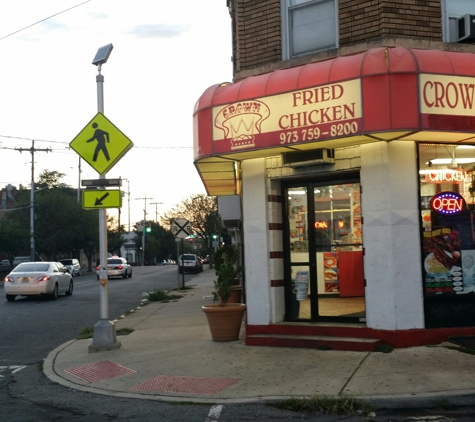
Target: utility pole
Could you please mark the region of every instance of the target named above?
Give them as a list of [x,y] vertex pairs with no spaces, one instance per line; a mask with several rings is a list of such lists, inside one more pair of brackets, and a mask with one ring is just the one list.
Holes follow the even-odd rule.
[[81,181],[81,158],[79,155],[78,170],[78,183],[77,196],[77,200],[79,204],[80,202],[80,197],[81,187],[80,189]]
[[154,203],[149,204],[151,205],[155,205],[155,221],[158,225],[158,205],[163,204],[163,202],[156,202]]
[[[128,189],[127,188],[128,204],[128,231],[130,234],[130,180],[128,179],[122,179],[120,180],[127,181]],[[119,210],[119,217],[120,215],[120,208]]]
[[29,151],[32,157],[31,160],[31,181],[30,204],[30,258],[32,262],[35,261],[35,257],[36,253],[35,249],[34,226],[34,220],[35,212],[34,208],[35,200],[34,189],[35,191],[34,176],[34,152],[49,152],[53,151],[49,148],[42,149],[34,147],[34,140],[32,140],[32,144],[31,148],[27,149],[23,148],[14,148],[21,153],[24,151]]
[[[144,216],[142,224],[142,266],[145,266],[145,231],[146,217],[147,211],[146,213],[147,198],[146,194],[144,198],[136,198],[136,200],[144,200]],[[148,198],[150,200],[154,198]]]

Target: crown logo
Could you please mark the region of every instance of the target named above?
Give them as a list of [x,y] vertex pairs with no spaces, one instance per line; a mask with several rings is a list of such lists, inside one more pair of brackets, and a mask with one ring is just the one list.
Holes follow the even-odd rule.
[[255,134],[261,133],[261,128],[262,122],[268,118],[270,114],[270,109],[266,104],[260,101],[255,100],[231,104],[222,109],[215,117],[214,125],[223,131],[225,138],[230,139],[230,146],[231,150],[247,149],[255,147]]

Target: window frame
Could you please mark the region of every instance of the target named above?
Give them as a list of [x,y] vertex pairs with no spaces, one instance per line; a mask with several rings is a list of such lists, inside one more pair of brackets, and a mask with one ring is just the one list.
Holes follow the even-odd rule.
[[[339,30],[338,7],[338,0],[308,0],[300,5],[290,6],[290,0],[281,0],[281,19],[282,41],[282,60],[286,60],[304,56],[334,49],[339,47]],[[290,18],[292,13],[288,12],[292,9],[296,9],[308,6],[308,3],[324,3],[326,2],[333,2],[335,17],[335,44],[330,47],[318,48],[307,53],[292,55],[291,52],[291,45],[292,35],[290,29]]]

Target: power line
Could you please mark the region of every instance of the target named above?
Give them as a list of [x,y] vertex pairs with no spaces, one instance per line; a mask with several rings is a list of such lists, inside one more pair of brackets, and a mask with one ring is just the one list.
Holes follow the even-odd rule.
[[47,20],[64,13],[70,10],[80,6],[92,0],[87,0],[77,5],[76,5],[57,13],[43,19],[13,32],[0,38],[0,41],[13,35],[31,27]]
[[[159,150],[160,149],[191,149],[194,147],[192,146],[139,146],[134,144],[134,149],[155,149]],[[56,141],[39,139],[35,138],[34,141],[37,142],[53,143],[69,145],[70,143],[71,142],[60,141]],[[21,140],[32,141],[33,139],[32,138],[28,138],[8,135],[0,135],[0,138],[5,138]],[[0,147],[1,148],[8,148],[6,147]]]

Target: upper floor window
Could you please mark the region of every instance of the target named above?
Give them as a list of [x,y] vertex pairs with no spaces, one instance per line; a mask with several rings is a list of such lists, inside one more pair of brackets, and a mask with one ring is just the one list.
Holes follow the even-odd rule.
[[283,56],[283,60],[314,53],[338,47],[338,30],[337,19],[338,15],[337,6],[337,0],[281,0],[282,22],[282,37],[283,43],[282,48]]
[[472,0],[442,0],[441,4],[442,8],[443,32],[443,42],[457,42],[459,38],[459,18],[467,14],[475,15],[475,2]]

